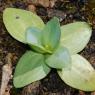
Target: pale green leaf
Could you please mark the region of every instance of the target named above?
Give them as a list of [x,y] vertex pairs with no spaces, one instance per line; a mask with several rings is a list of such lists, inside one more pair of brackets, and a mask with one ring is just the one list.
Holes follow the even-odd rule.
[[72,65],[71,69],[64,70],[64,67],[62,70],[58,71],[58,73],[62,80],[66,83],[72,87],[82,90],[87,91],[94,91],[95,89],[95,70],[94,69],[88,61],[81,56],[77,54],[75,55],[73,55],[72,58]]
[[42,44],[42,31],[37,28],[31,27],[27,29],[26,30],[26,40],[25,40],[27,44],[29,44],[30,47],[36,51],[40,53],[52,53],[50,51],[45,49]]
[[61,33],[59,20],[55,17],[49,21],[46,25],[44,29],[42,35],[43,33],[42,42],[44,47],[49,50],[52,51],[57,47],[60,41],[60,35]]
[[43,47],[41,42],[41,38],[42,34],[41,36],[41,30],[38,29],[33,27],[31,27],[27,29],[26,32],[26,43],[30,45],[30,47],[38,52],[43,53],[45,53],[44,47]]
[[9,8],[5,9],[5,10],[3,14],[3,20],[6,27],[8,31],[11,35],[13,37],[17,40],[21,42],[24,42],[25,44],[25,30],[29,27],[37,27],[39,29],[43,29],[44,25],[44,24],[40,17],[39,17],[35,14],[31,12],[19,9],[13,8]]
[[59,47],[53,54],[49,56],[46,60],[47,65],[48,65],[53,68],[62,69],[62,68],[67,69],[71,67],[71,59],[70,54],[68,50],[69,49],[67,49],[64,47]]
[[62,45],[69,49],[69,50],[71,54],[75,54],[79,52],[84,49],[84,48],[87,44],[90,39],[92,31],[91,27],[85,22],[74,22],[76,23],[66,24],[68,25],[63,25],[61,28],[61,45]]
[[31,27],[27,29],[26,32],[26,42],[29,44],[40,47],[42,45],[41,40],[41,31],[39,29],[32,27]]
[[31,83],[41,79],[45,77],[50,71],[50,68],[45,64],[44,55],[36,53],[31,51],[27,51],[21,58],[18,63],[16,67],[16,69],[14,75],[13,82],[15,87],[18,88],[25,86]]

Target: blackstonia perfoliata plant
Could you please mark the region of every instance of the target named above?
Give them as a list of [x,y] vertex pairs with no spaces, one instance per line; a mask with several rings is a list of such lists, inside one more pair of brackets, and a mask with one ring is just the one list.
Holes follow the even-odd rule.
[[4,12],[3,17],[4,23],[8,31],[12,37],[21,42],[29,45],[30,46],[30,50],[26,51],[26,52],[20,59],[16,67],[13,80],[14,86],[17,88],[19,88],[27,85],[38,80],[40,80],[45,77],[46,77],[49,72],[50,72],[51,68],[56,68],[57,72],[63,81],[67,84],[74,88],[75,88],[86,91],[91,91],[95,90],[95,71],[94,69],[88,61],[78,54],[80,51],[84,49],[90,39],[92,31],[91,27],[85,22],[76,22],[62,26],[60,26],[60,24],[57,18],[55,17],[52,19],[46,24],[44,24],[40,17],[36,15],[31,12],[19,9],[11,8],[7,8]]

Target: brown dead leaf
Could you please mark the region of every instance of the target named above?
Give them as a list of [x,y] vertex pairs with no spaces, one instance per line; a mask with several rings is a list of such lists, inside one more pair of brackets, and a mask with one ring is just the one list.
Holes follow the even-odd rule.
[[49,5],[51,8],[54,6],[57,0],[50,0]]
[[39,4],[43,6],[44,7],[49,7],[49,0],[38,0]]
[[28,2],[33,4],[37,6],[42,6],[47,8],[48,7],[52,7],[56,4],[54,3],[58,0],[27,0]]

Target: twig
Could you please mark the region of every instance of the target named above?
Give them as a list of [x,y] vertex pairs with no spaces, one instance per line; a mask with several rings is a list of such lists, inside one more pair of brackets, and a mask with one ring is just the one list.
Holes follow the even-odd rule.
[[[8,85],[10,78],[11,80],[12,70],[12,64],[11,60],[12,58],[12,54],[10,53],[6,56],[6,61],[8,63],[4,65],[2,69],[2,80],[0,92],[0,95],[10,95],[9,90],[10,92],[10,87]],[[6,91],[7,89],[7,93]]]

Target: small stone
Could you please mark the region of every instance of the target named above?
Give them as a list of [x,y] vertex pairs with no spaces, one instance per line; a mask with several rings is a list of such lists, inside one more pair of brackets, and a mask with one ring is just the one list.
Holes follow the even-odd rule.
[[33,4],[29,4],[31,5],[28,5],[28,10],[34,13],[36,13],[36,8]]

